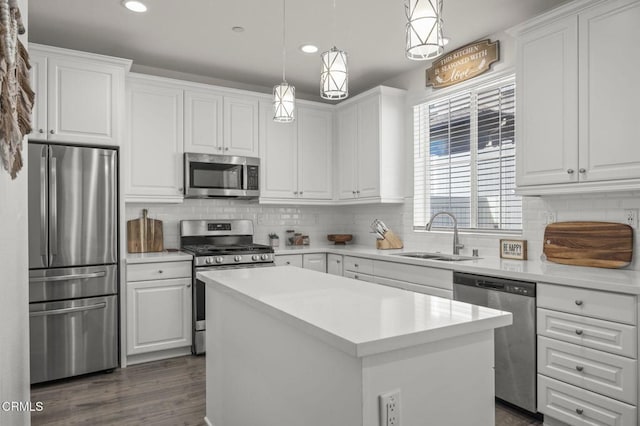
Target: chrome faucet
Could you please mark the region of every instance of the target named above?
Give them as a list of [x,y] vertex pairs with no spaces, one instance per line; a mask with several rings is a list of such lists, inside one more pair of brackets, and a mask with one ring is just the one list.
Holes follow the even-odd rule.
[[444,211],[441,212],[438,212],[432,215],[429,221],[425,226],[425,231],[430,231],[432,227],[435,218],[440,215],[447,215],[452,219],[454,227],[453,228],[453,255],[459,255],[459,250],[465,246],[459,242],[459,237],[456,217],[451,213]]

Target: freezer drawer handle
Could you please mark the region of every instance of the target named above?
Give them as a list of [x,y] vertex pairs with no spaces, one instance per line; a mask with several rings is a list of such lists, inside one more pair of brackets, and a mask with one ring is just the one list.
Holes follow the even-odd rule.
[[38,311],[28,313],[30,317],[44,316],[55,315],[66,314],[91,310],[102,309],[106,307],[106,303],[104,302],[98,304],[86,306],[82,306],[52,310]]
[[99,278],[103,277],[107,274],[104,270],[99,272],[90,273],[84,274],[73,274],[60,276],[44,277],[40,277],[30,278],[29,282],[50,282],[71,280],[76,279]]

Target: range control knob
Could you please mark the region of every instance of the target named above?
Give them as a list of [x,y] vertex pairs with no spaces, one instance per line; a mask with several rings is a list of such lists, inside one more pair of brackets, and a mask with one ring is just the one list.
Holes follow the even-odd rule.
[[219,264],[223,263],[224,260],[223,257],[216,257],[215,261],[217,261],[215,262]]
[[258,255],[253,255],[252,258],[253,261],[257,261],[260,260],[260,256]]
[[207,257],[205,260],[205,264],[212,264],[213,262],[213,258],[211,257]]
[[234,257],[234,261],[236,262],[240,262],[242,258],[242,257],[238,255]]
[[265,254],[262,254],[260,258],[263,260],[267,260],[269,259],[269,255]]

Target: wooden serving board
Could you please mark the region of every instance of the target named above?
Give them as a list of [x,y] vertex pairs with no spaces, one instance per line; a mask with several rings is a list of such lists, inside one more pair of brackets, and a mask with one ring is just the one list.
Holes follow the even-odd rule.
[[163,226],[162,221],[148,218],[148,211],[144,208],[142,212],[142,217],[127,221],[127,244],[129,253],[159,252],[164,250],[163,243]]
[[543,251],[549,261],[562,264],[608,268],[618,268],[626,266],[631,262],[633,253],[633,228],[626,224],[607,222],[558,222],[547,225],[544,236]]

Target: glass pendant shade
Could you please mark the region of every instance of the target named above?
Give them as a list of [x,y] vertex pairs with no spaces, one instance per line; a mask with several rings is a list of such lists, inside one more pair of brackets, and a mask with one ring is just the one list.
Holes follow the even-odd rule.
[[290,85],[284,80],[280,85],[274,86],[273,92],[274,98],[273,104],[274,106],[274,115],[273,120],[277,122],[284,122],[282,123],[292,122],[295,118],[295,87]]
[[405,0],[405,10],[408,21],[406,27],[406,57],[413,60],[425,60],[432,59],[442,54],[444,50],[444,43],[442,27],[442,0]]
[[330,100],[334,100],[345,99],[348,95],[348,77],[347,56],[346,52],[339,50],[335,46],[321,55],[322,64],[321,79],[321,97]]

